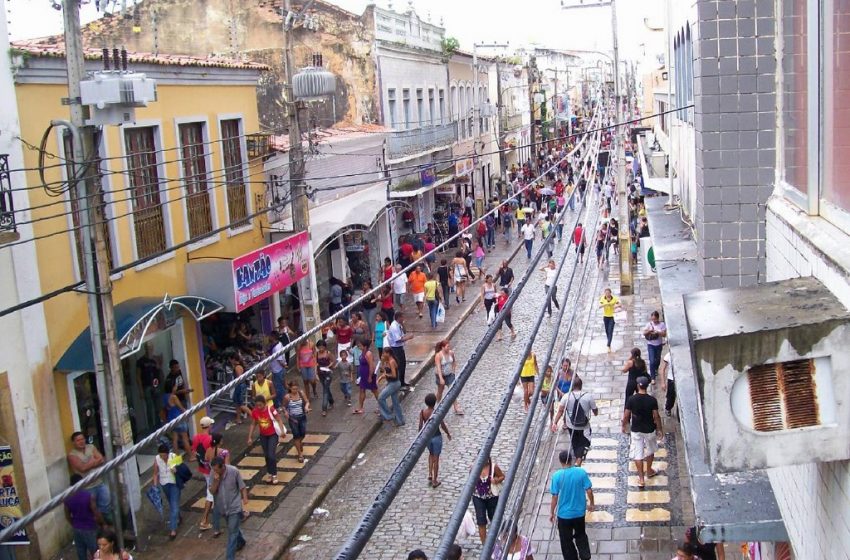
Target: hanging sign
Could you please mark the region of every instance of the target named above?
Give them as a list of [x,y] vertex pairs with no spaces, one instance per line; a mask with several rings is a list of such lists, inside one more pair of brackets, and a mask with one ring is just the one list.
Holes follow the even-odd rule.
[[301,232],[234,259],[232,265],[236,310],[240,312],[254,304],[294,284],[308,275],[311,260],[308,232]]
[[[0,530],[4,530],[14,522],[21,518],[23,514],[13,464],[12,448],[8,446],[0,446]],[[16,533],[9,539],[1,544],[5,545],[26,545],[31,544],[24,528]]]

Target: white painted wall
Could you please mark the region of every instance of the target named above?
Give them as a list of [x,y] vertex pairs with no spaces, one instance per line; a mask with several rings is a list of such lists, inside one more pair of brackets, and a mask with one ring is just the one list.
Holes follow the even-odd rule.
[[[37,305],[0,318],[0,371],[8,372],[19,441],[8,442],[19,448],[25,468],[19,464],[17,474],[25,472],[27,489],[32,508],[41,504],[68,485],[68,477],[64,456],[64,439],[57,416],[52,367],[49,359],[47,334],[43,306]],[[11,247],[0,247],[0,310],[41,295],[34,242]],[[0,91],[0,153],[9,154],[9,165],[12,170],[25,168],[19,136],[20,128],[13,78],[8,54],[9,48],[6,17],[0,19]],[[36,525],[42,557],[48,557],[57,551],[69,529],[58,509],[54,514],[44,517]],[[18,210],[30,207],[27,191],[15,191],[14,206]],[[19,172],[11,175],[12,188],[27,187],[25,175]],[[21,240],[33,237],[31,225],[18,226]],[[28,212],[18,211],[17,222],[32,219]],[[0,13],[6,14],[5,0],[0,0]]]
[[[435,89],[435,112],[439,113],[438,91],[443,88],[446,98],[445,108],[447,123],[449,114],[450,97],[446,65],[440,60],[437,51],[431,56],[426,54],[420,55],[389,49],[380,45],[378,56],[379,60],[378,65],[380,76],[379,82],[381,89],[380,95],[385,126],[391,127],[387,90],[395,89],[396,97],[396,128],[400,130],[405,128],[403,89],[410,90],[410,129],[418,128],[420,120],[427,126],[430,122],[428,98],[428,88]],[[416,93],[418,88],[423,90],[423,115],[418,114]],[[439,120],[439,114],[435,120]]]
[[[776,468],[767,471],[797,558],[804,559],[815,558],[850,559],[850,522],[847,515],[850,510],[850,460]],[[767,214],[767,280],[772,281],[800,276],[814,276],[827,286],[846,307],[850,308],[850,236],[819,217],[810,217],[783,198],[775,196],[769,203]]]

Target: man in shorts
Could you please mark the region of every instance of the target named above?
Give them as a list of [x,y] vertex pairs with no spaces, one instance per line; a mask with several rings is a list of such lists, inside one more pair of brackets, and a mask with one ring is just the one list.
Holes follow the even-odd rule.
[[653,478],[657,473],[651,468],[658,445],[658,441],[663,438],[662,424],[656,398],[646,393],[651,380],[645,376],[637,378],[637,392],[627,399],[622,420],[622,430],[625,434],[630,426],[631,430],[630,445],[630,459],[634,461],[638,475],[638,488],[645,488],[645,478]]

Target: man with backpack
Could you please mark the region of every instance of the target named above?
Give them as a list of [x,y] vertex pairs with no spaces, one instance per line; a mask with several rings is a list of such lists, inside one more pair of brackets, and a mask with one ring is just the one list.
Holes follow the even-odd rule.
[[557,432],[560,420],[564,414],[571,445],[572,453],[575,458],[575,465],[580,467],[590,447],[590,440],[591,432],[590,421],[591,413],[598,416],[598,409],[594,399],[590,394],[582,391],[583,385],[581,378],[575,376],[572,381],[572,387],[570,392],[565,394],[560,401],[558,411],[551,425],[551,431]]

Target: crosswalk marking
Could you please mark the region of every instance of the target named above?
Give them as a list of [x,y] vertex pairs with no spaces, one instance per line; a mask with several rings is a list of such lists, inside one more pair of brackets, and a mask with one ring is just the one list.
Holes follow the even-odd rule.
[[665,490],[663,491],[629,491],[627,495],[627,504],[668,504],[670,500],[670,492]]
[[663,522],[670,521],[671,515],[669,510],[658,507],[650,510],[642,510],[631,508],[627,509],[626,514],[626,521],[635,523],[644,522]]

